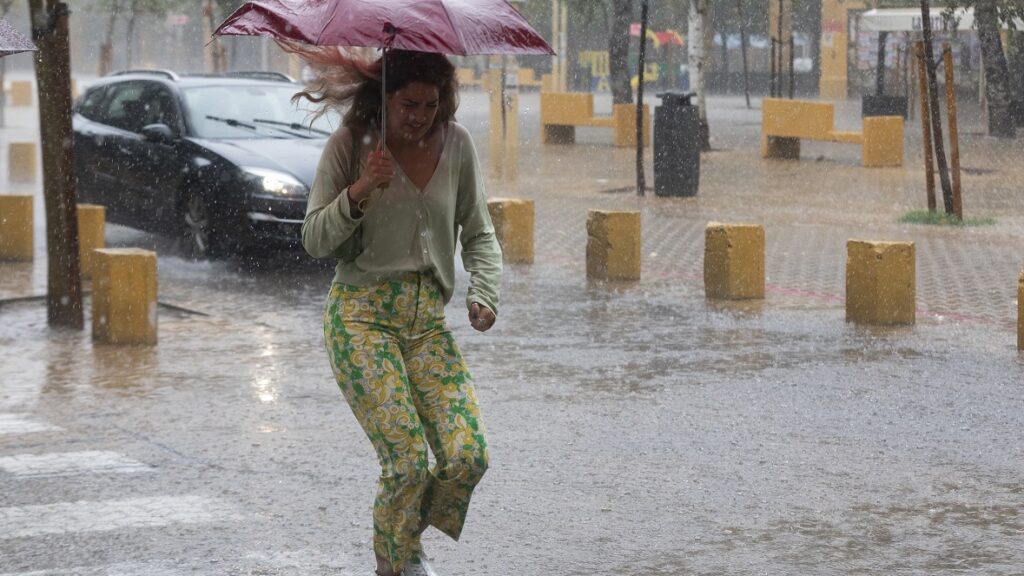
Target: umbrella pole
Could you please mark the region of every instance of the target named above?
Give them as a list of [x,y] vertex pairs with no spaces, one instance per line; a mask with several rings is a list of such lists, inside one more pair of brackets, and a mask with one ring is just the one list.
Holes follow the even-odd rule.
[[387,117],[386,80],[386,59],[388,51],[388,47],[382,50],[382,66],[381,71],[382,83],[382,101],[381,118],[382,122],[381,131],[381,144],[380,148],[382,151],[386,149],[386,137]]

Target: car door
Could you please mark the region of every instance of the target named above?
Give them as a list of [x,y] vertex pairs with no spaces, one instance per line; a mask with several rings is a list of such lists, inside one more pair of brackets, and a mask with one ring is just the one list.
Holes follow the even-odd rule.
[[[158,82],[144,83],[141,96],[142,105],[141,109],[142,119],[138,128],[138,138],[126,145],[131,149],[132,165],[130,184],[133,205],[138,212],[138,217],[154,227],[168,229],[177,223],[177,200],[186,172],[187,159],[180,146],[183,129],[182,116],[178,99],[171,89]],[[169,128],[172,140],[146,137],[142,129],[154,125],[163,125]]]
[[73,119],[74,147],[74,156],[76,179],[76,192],[80,202],[105,205],[107,200],[104,196],[106,189],[98,184],[96,165],[100,158],[97,149],[101,134],[104,130],[102,122],[103,105],[107,94],[106,86],[98,86],[88,90],[76,107]]
[[135,166],[133,155],[137,147],[135,142],[142,138],[133,131],[141,120],[137,110],[142,104],[143,81],[126,81],[109,85],[97,120],[89,128],[90,147],[93,161],[91,166],[83,166],[84,170],[92,170],[98,198],[107,208],[111,220],[128,225],[139,226],[137,211],[132,200],[134,196],[132,192]]

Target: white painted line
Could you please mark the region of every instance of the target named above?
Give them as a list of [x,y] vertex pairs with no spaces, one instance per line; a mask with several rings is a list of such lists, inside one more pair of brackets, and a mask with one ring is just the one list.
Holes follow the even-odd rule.
[[9,434],[21,434],[38,432],[59,431],[63,429],[21,414],[0,414],[0,435]]
[[39,395],[42,388],[42,384],[38,382],[33,382],[26,380],[19,380],[13,382],[5,381],[0,387],[0,409],[8,410],[20,408],[24,410],[34,407],[38,400]]
[[151,527],[175,524],[192,524],[242,519],[233,506],[221,500],[197,496],[169,496],[95,502],[85,501],[16,507],[0,508],[0,540],[15,538],[34,537],[49,534],[106,531],[137,527]]
[[103,451],[83,451],[67,453],[54,453],[38,455],[24,454],[7,457],[0,457],[0,470],[19,477],[66,476],[87,473],[132,473],[152,471],[152,467],[115,452]]
[[[211,563],[208,558],[167,560],[155,560],[147,562],[128,562],[96,566],[80,566],[23,572],[12,572],[0,574],[0,576],[180,576],[184,574],[191,576],[222,576],[227,573],[278,574],[298,574],[329,573],[335,576],[356,576],[368,573],[365,566],[373,565],[369,555],[357,562],[343,552],[326,553],[316,550],[305,549],[283,552],[269,551],[249,552],[237,558],[221,558],[219,562]],[[357,569],[356,564],[364,565]]]
[[[176,567],[166,564],[138,563],[133,562],[102,566],[64,568],[15,573],[5,573],[0,576],[137,576],[141,575],[150,576],[180,576],[184,572],[180,567]],[[191,572],[192,576],[203,576],[202,573]]]

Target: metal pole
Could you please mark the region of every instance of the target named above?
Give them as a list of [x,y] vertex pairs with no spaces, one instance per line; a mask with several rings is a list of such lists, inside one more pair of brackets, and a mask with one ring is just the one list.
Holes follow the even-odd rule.
[[943,48],[947,105],[947,114],[949,129],[951,164],[951,171],[953,202],[953,210],[957,220],[963,220],[961,193],[960,166],[955,85],[952,54],[950,44],[946,43]]
[[777,96],[782,98],[782,78],[784,55],[783,32],[783,24],[784,0],[778,0],[777,29],[776,41],[777,43],[777,54],[778,60],[777,67],[778,71],[777,86]]
[[883,31],[878,33],[877,59],[876,66],[876,96],[883,96],[885,92],[884,86],[885,82],[885,61],[887,32]]
[[648,0],[642,0],[641,15],[641,25],[638,56],[638,83],[636,117],[636,135],[637,139],[636,146],[637,196],[645,196],[645,180],[643,150],[643,108],[645,69],[645,53],[648,16]]
[[776,40],[774,37],[770,37],[770,73],[769,94],[772,98],[776,97],[776,82],[777,84],[776,69],[777,60],[776,55]]
[[381,79],[382,89],[381,93],[382,97],[381,120],[382,124],[381,129],[381,139],[380,150],[386,150],[387,114],[387,103],[386,80],[386,60],[388,49],[384,48],[382,52]]
[[791,29],[789,39],[789,88],[788,95],[789,99],[793,99],[795,91],[795,80],[794,63],[795,61],[794,40]]
[[924,42],[919,40],[915,47],[918,64],[919,87],[921,106],[921,115],[923,135],[924,155],[926,170],[926,186],[928,210],[933,213],[936,211],[935,182],[934,175],[934,163],[932,146],[931,119],[928,95],[928,88],[925,69]]
[[568,69],[569,65],[568,58],[568,7],[567,3],[563,1],[560,8],[561,12],[561,20],[560,45],[559,49],[561,61],[560,68],[560,91],[564,92],[568,92]]
[[551,85],[551,89],[555,92],[560,92],[559,80],[560,76],[559,69],[559,54],[561,53],[560,36],[559,32],[560,26],[560,0],[552,0],[552,39],[551,44],[559,53],[551,56],[551,76],[552,80]]

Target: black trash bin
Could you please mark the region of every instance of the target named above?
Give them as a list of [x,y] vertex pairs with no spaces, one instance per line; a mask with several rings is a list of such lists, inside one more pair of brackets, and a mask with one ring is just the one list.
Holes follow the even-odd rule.
[[670,91],[657,94],[663,103],[655,109],[654,142],[654,187],[656,196],[694,196],[698,193],[699,182],[701,141],[698,108],[691,104],[691,97],[695,94]]

